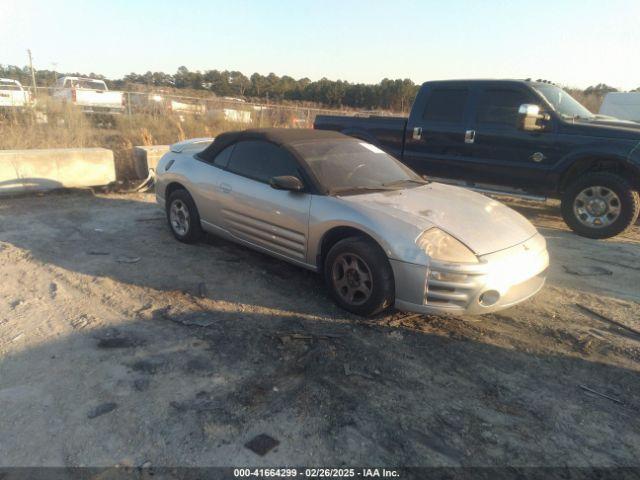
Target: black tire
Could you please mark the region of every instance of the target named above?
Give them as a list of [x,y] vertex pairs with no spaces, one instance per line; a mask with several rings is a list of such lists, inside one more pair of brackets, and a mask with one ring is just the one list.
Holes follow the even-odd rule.
[[[185,189],[179,189],[172,192],[166,202],[166,215],[169,227],[172,233],[176,239],[184,243],[195,243],[202,238],[203,232],[201,227],[199,214],[196,206],[190,194]],[[187,226],[184,231],[176,226],[172,221],[171,214],[171,209],[174,204],[180,207],[180,211],[184,207],[188,213]]]
[[[640,209],[640,200],[638,194],[625,179],[613,173],[607,172],[594,172],[582,176],[569,185],[563,194],[561,202],[561,209],[563,218],[567,225],[576,233],[587,238],[600,239],[613,237],[628,230],[637,220]],[[619,212],[616,219],[606,226],[591,226],[584,224],[574,209],[574,204],[580,193],[591,187],[603,186],[616,194],[618,198]]]
[[[324,278],[331,295],[335,302],[344,309],[361,316],[374,316],[394,304],[395,297],[395,287],[392,269],[386,255],[376,243],[369,239],[362,237],[348,237],[336,243],[327,254],[324,264]],[[342,263],[343,258],[357,263],[362,271],[368,270],[369,274],[355,280],[359,285],[362,279],[364,288],[369,290],[369,295],[359,292],[353,302],[348,301],[344,296],[344,290],[340,290],[338,279],[334,275],[334,267],[339,270],[342,266],[337,266],[336,261]],[[341,278],[346,280],[347,272],[343,269]],[[351,288],[345,284],[344,288]],[[370,276],[370,281],[365,280]],[[359,277],[357,271],[355,275]]]

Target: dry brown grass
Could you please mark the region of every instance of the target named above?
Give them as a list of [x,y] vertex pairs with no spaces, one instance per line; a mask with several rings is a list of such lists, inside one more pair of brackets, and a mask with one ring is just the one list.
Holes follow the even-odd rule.
[[192,116],[184,115],[162,115],[140,114],[113,116],[106,121],[86,116],[77,109],[61,106],[44,99],[39,102],[39,108],[46,104],[47,123],[39,123],[34,115],[11,116],[0,119],[0,149],[76,148],[95,147],[113,149],[118,179],[124,180],[136,175],[133,167],[132,148],[137,145],[171,144],[185,139],[197,137],[212,137],[224,131],[264,126],[294,126],[289,117],[275,114],[254,115],[255,121],[251,123],[236,123],[218,119],[205,115]]

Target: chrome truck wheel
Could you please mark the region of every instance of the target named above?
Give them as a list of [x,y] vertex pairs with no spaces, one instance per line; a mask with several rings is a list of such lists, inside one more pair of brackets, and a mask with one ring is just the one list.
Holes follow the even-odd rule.
[[629,229],[636,221],[640,207],[638,194],[628,180],[613,172],[594,172],[581,175],[568,185],[563,193],[561,208],[563,217],[568,226],[575,232],[585,237],[597,239],[613,237]]
[[575,198],[573,208],[577,219],[584,225],[590,228],[600,228],[609,226],[619,217],[621,210],[621,204],[620,199],[616,193],[607,187],[601,186],[590,186],[581,191]]

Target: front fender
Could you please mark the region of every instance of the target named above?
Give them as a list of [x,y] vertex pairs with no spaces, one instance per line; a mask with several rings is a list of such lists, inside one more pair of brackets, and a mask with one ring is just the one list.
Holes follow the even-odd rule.
[[326,233],[337,227],[347,227],[359,230],[369,236],[378,243],[385,253],[390,259],[422,265],[428,265],[428,257],[415,243],[416,239],[425,229],[390,216],[375,216],[369,215],[350,204],[335,197],[324,196],[313,198],[310,211],[307,262],[315,265],[317,256],[321,253],[322,242]]

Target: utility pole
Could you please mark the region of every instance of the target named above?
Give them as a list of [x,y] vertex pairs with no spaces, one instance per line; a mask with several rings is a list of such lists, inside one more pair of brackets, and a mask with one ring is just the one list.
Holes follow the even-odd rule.
[[28,54],[29,58],[30,67],[31,71],[32,81],[33,92],[33,96],[35,99],[37,95],[36,82],[35,74],[32,61],[32,54],[30,49],[27,49]]

